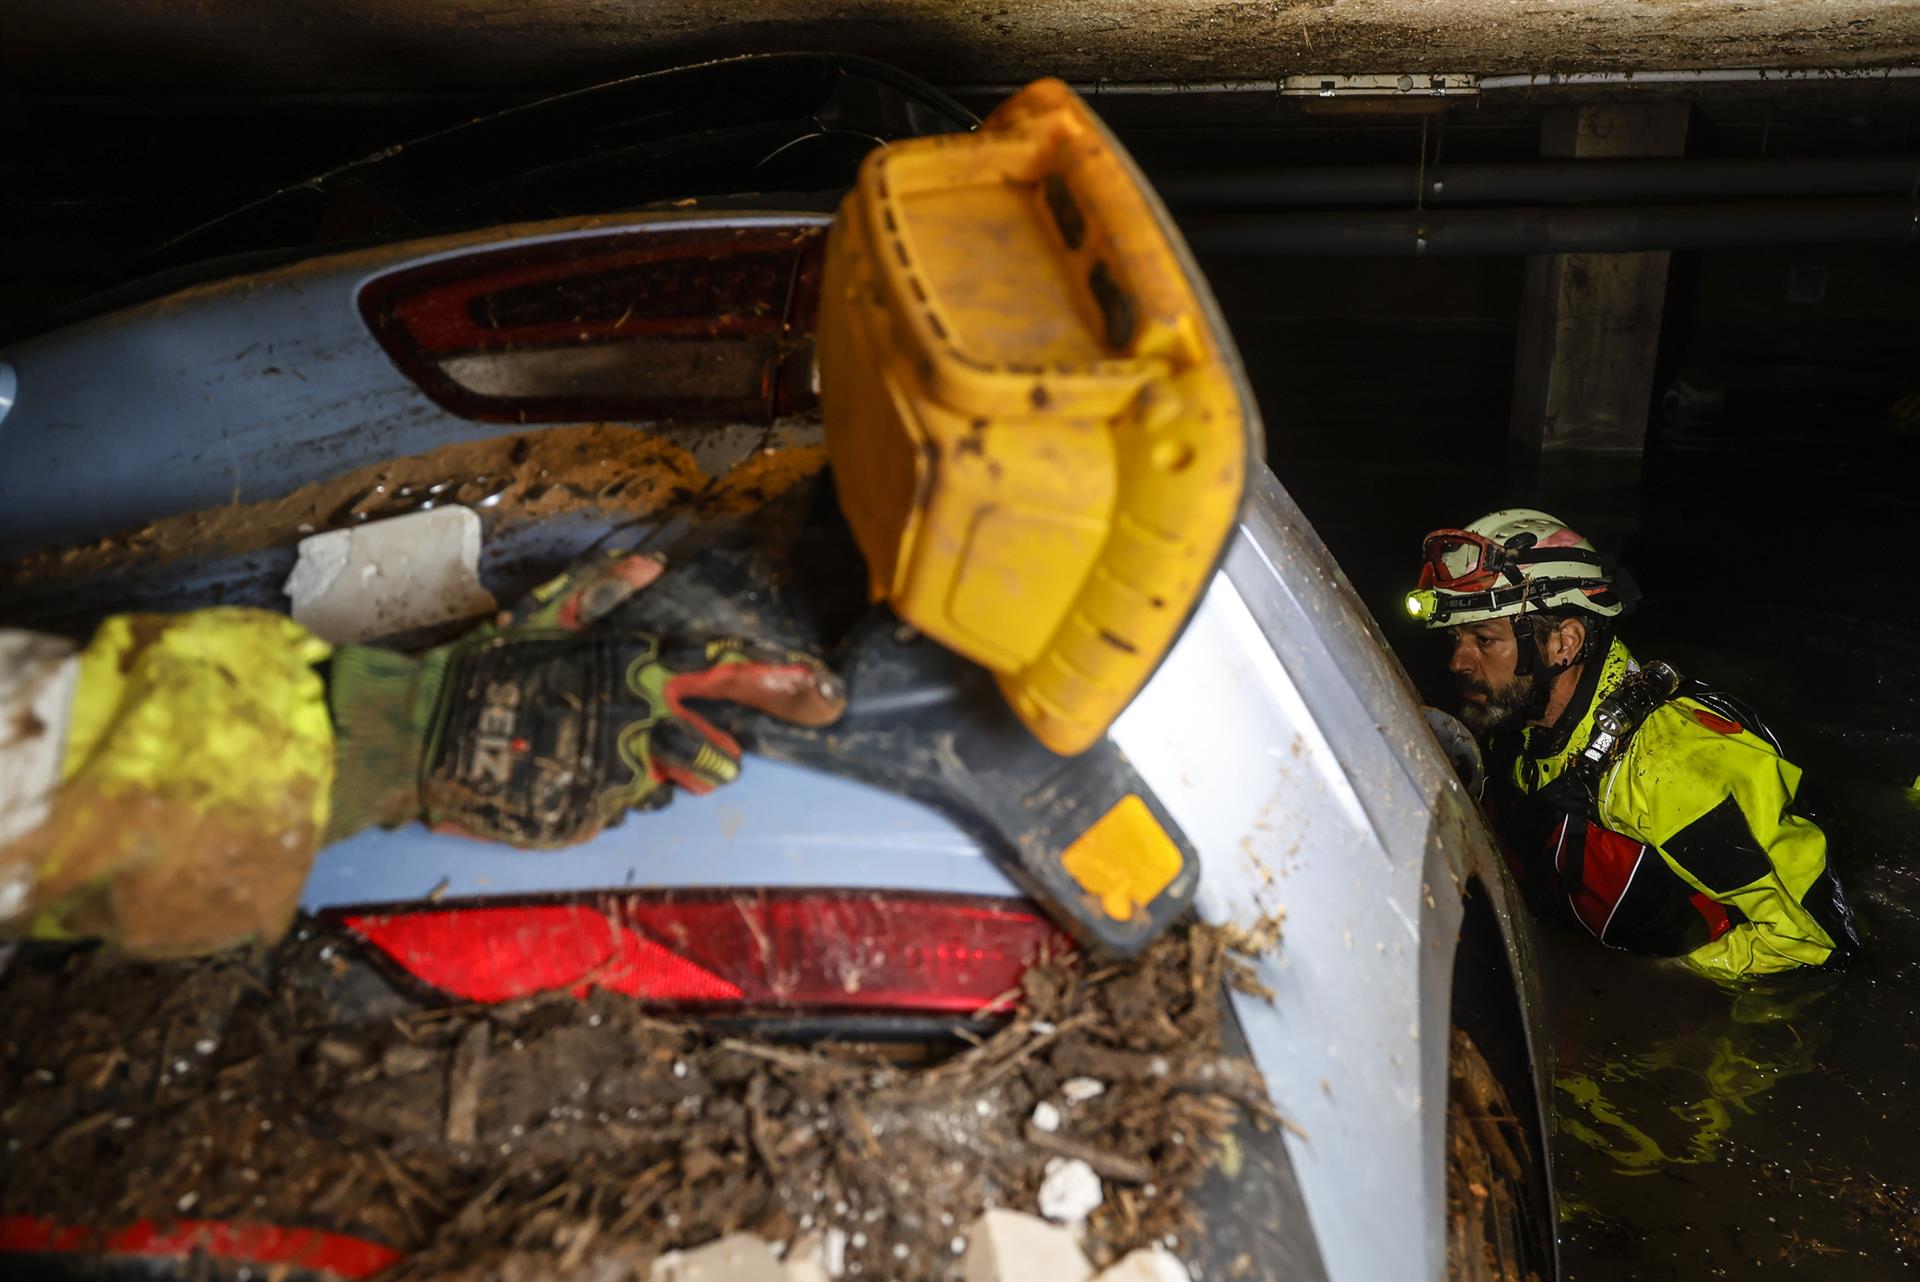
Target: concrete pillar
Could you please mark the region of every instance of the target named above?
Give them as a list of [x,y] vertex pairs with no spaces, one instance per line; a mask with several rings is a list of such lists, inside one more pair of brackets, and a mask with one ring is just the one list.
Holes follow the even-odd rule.
[[[1516,455],[1556,472],[1555,455],[1610,455],[1636,461],[1644,450],[1669,259],[1665,252],[1621,254],[1575,254],[1529,258],[1524,286],[1510,428]],[[1554,158],[1672,156],[1684,151],[1688,106],[1684,103],[1553,109],[1542,128],[1542,154]]]

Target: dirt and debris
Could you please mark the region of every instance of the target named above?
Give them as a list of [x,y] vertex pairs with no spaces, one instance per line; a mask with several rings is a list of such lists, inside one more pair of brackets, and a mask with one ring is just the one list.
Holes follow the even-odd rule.
[[[1853,1169],[1844,1163],[1808,1157],[1793,1165],[1783,1164],[1761,1168],[1758,1183],[1771,1192],[1801,1198],[1815,1198],[1838,1213],[1840,1225],[1853,1234],[1885,1243],[1906,1256],[1920,1250],[1920,1186]],[[1823,1240],[1818,1226],[1792,1225],[1789,1238],[1770,1248],[1771,1261],[1794,1267],[1815,1257],[1851,1254],[1848,1248]]]
[[1457,1029],[1451,1035],[1447,1136],[1447,1277],[1461,1282],[1539,1282],[1539,1275],[1526,1264],[1530,1152],[1525,1131],[1496,1076],[1469,1036]]
[[[582,1001],[561,992],[490,1007],[424,1004],[368,962],[353,937],[307,922],[285,944],[192,962],[144,964],[100,951],[22,954],[0,997],[6,1148],[0,1210],[95,1226],[180,1215],[321,1227],[382,1242],[407,1253],[394,1278],[566,1278],[613,1259],[640,1272],[660,1255],[743,1230],[789,1248],[809,1235],[843,1236],[847,1275],[958,1279],[964,1263],[953,1244],[989,1206],[1034,1211],[1048,1170],[1090,1168],[1102,1196],[1085,1221],[1084,1250],[1097,1268],[1153,1243],[1192,1240],[1199,1214],[1186,1198],[1235,1124],[1278,1125],[1257,1069],[1222,1051],[1222,983],[1248,985],[1247,935],[1202,927],[1172,932],[1135,964],[1093,964],[1079,954],[1041,959],[1027,971],[1013,1017],[939,1047],[783,1043],[651,1012],[603,990]],[[1052,1130],[1032,1123],[1042,1103],[1056,1116]]]
[[447,445],[423,454],[374,463],[299,488],[279,498],[232,504],[163,518],[83,544],[31,553],[0,569],[0,583],[23,585],[98,573],[133,564],[292,545],[307,535],[441,506],[464,505],[480,514],[488,534],[584,510],[635,523],[668,512],[695,518],[723,517],[755,509],[822,471],[827,458],[816,420],[791,420],[743,436],[748,444],[711,475],[695,457],[700,430],[654,429],[606,424],[556,427]]

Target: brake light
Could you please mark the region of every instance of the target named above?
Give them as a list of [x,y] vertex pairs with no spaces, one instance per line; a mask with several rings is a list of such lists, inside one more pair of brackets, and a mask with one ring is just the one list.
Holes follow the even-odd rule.
[[162,1260],[211,1261],[248,1266],[266,1276],[279,1276],[294,1268],[331,1278],[354,1279],[372,1276],[400,1261],[400,1253],[377,1242],[314,1230],[212,1220],[176,1219],[161,1225],[145,1219],[110,1232],[63,1224],[40,1216],[0,1215],[0,1254],[71,1255],[154,1261]]
[[363,318],[399,369],[445,409],[467,418],[488,422],[679,421],[763,422],[812,407],[812,340],[824,230],[816,222],[691,227],[673,222],[642,224],[608,235],[522,243],[468,253],[375,277],[362,288],[358,300]]
[[344,923],[421,982],[468,1001],[498,1002],[559,989],[583,996],[596,987],[675,1007],[966,1015],[1005,1007],[1026,966],[1044,952],[1057,956],[1073,947],[1067,937],[1024,901],[979,897],[836,891],[636,892],[594,896],[593,901],[495,903],[342,914]]

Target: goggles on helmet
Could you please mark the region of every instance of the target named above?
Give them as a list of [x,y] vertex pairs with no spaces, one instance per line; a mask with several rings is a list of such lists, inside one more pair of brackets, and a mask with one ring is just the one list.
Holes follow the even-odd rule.
[[[1613,603],[1604,559],[1592,549],[1564,546],[1541,549],[1530,532],[1501,543],[1471,530],[1443,529],[1431,532],[1423,542],[1423,561],[1417,588],[1404,598],[1408,616],[1432,627],[1445,627],[1449,618],[1472,612],[1525,613],[1570,592],[1593,601],[1597,593]],[[1568,562],[1593,566],[1592,576],[1565,573]],[[1534,578],[1534,568],[1551,565],[1560,571],[1551,578]]]
[[1435,588],[1451,591],[1477,591],[1495,586],[1501,572],[1510,562],[1507,549],[1478,533],[1457,529],[1441,529],[1428,534],[1423,542],[1423,562],[1418,584],[1421,589]]

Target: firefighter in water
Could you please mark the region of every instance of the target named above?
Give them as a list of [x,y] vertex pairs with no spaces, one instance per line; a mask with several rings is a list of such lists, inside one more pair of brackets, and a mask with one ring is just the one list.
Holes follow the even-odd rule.
[[1640,664],[1613,632],[1633,593],[1589,542],[1551,515],[1513,508],[1426,537],[1418,588],[1407,596],[1408,614],[1451,638],[1450,668],[1462,692],[1462,717],[1486,745],[1486,807],[1529,894],[1564,904],[1581,925],[1607,945],[1648,954],[1683,957],[1696,970],[1722,979],[1843,963],[1860,950],[1851,910],[1828,863],[1828,840],[1801,793],[1801,769],[1786,759],[1771,731],[1746,704],[1656,663]]
[[140,956],[182,956],[280,937],[292,920],[316,850],[366,827],[422,820],[438,828],[537,849],[581,842],[630,811],[663,805],[675,789],[704,794],[739,774],[740,746],[689,701],[727,701],[804,725],[829,725],[844,710],[844,687],[816,658],[747,640],[678,644],[657,635],[590,626],[662,572],[661,561],[638,555],[610,557],[545,584],[526,604],[460,641],[413,656],[371,646],[331,646],[278,613],[238,608],[110,617],[83,649],[45,635],[0,629],[0,937],[102,938]]

